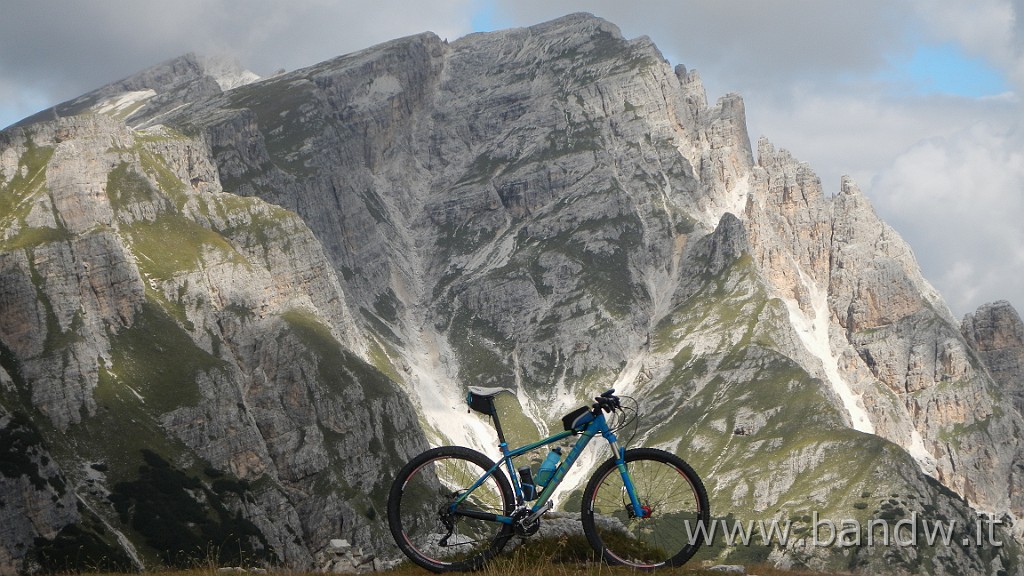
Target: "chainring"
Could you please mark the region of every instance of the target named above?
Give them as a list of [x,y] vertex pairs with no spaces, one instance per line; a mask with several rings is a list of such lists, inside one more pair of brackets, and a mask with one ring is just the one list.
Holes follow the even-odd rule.
[[511,516],[513,520],[512,525],[516,535],[523,538],[536,534],[540,527],[540,517],[536,518],[530,523],[529,518],[532,513],[528,508],[521,508],[514,511]]

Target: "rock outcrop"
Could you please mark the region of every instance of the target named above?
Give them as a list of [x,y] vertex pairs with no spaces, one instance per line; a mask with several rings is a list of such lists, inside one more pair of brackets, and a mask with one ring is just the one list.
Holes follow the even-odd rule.
[[1024,326],[1018,313],[1008,302],[1002,301],[983,306],[973,313],[964,318],[961,327],[962,333],[994,380],[1001,392],[1011,397],[1014,405],[1020,413],[1024,413]]
[[[380,547],[385,538],[373,503],[343,495],[385,491],[389,476],[411,454],[425,447],[413,409],[392,381],[359,358],[367,352],[348,309],[348,302],[319,242],[296,215],[256,199],[224,194],[204,145],[165,128],[143,133],[102,115],[78,116],[7,132],[5,152],[20,159],[13,173],[4,171],[3,190],[10,209],[3,214],[0,339],[3,342],[3,432],[32,444],[13,444],[23,463],[4,472],[4,513],[16,516],[0,530],[7,568],[20,562],[57,569],[75,544],[94,543],[97,563],[103,558],[150,565],[155,559],[122,544],[135,515],[145,513],[138,493],[150,476],[137,476],[145,463],[150,473],[190,479],[185,490],[164,494],[221,510],[223,515],[212,527],[189,528],[176,517],[149,522],[183,549],[164,551],[159,563],[187,563],[206,556],[209,543],[192,546],[189,539],[223,531],[226,537],[242,538],[233,551],[226,540],[223,554],[251,554],[251,560],[311,566],[314,552],[342,533],[363,545]],[[153,546],[163,536],[144,532],[135,547]],[[59,535],[68,526],[91,527],[71,536]],[[248,536],[228,536],[229,527]]]

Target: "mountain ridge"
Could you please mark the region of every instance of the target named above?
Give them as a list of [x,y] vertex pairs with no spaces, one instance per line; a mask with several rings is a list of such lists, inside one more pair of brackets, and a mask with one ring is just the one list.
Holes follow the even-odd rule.
[[[102,226],[157,226],[160,212],[181,213],[174,226],[215,231],[252,265],[292,234],[254,224],[262,212],[303,232],[302,258],[319,251],[316,268],[299,272],[278,298],[320,294],[311,314],[262,312],[275,299],[242,301],[233,315],[285,322],[297,355],[327,363],[324,334],[403,391],[380,413],[401,422],[399,406],[409,401],[427,439],[489,446],[492,433],[485,422],[463,415],[462,386],[513,383],[527,417],[515,432],[533,437],[599,387],[640,394],[653,421],[639,435],[649,443],[679,451],[706,479],[716,510],[809,518],[808,503],[843,515],[901,510],[970,521],[973,506],[996,516],[1020,516],[1020,409],[1004,402],[994,386],[1011,387],[1021,365],[984,353],[1007,329],[963,328],[920,274],[909,247],[876,214],[849,179],[828,199],[815,173],[762,138],[754,156],[739,95],[726,95],[710,107],[697,72],[670,66],[648,39],[625,40],[613,23],[578,13],[535,27],[467,36],[449,44],[426,32],[225,91],[201,74],[166,94],[103,109],[117,91],[75,101],[99,112],[93,128],[73,118],[40,125],[29,121],[3,133],[3,181],[7,190],[43,165],[47,190],[29,191],[67,217],[43,227],[44,209],[5,223],[6,239],[41,227],[54,230],[39,243],[9,242],[5,254],[13,262]],[[270,345],[211,302],[238,283],[199,256],[206,297],[186,263],[134,242],[129,247],[140,271],[131,298],[117,297],[124,323],[143,305],[163,308],[204,354],[248,367],[246,347]],[[202,452],[198,412],[172,404],[157,426],[219,466],[227,461],[238,480],[263,479],[268,461],[281,468],[279,482],[314,483],[324,444],[299,440],[255,460],[236,446],[222,453]],[[90,184],[62,183],[58,162],[75,162],[92,129],[98,142],[111,134],[148,140],[123,169],[108,159]],[[1015,572],[1013,553],[951,549],[901,556],[911,569],[933,573],[999,563]],[[885,565],[882,550],[860,549],[853,556],[788,547],[763,551],[778,564],[867,569]],[[12,347],[16,330],[5,331],[7,390],[31,391],[31,401],[5,401],[10,414],[34,409],[51,385],[13,382],[32,353]],[[331,531],[313,526],[293,494],[266,490],[264,500],[290,501],[307,543],[288,548],[287,563],[309,563]],[[79,335],[73,305],[60,304],[64,290],[31,297],[31,273],[1,287],[17,301],[59,303],[61,332]],[[240,221],[243,236],[224,235],[232,226],[195,208],[206,195],[230,203],[264,202]],[[304,415],[270,407],[253,440]],[[86,312],[82,340],[108,341],[98,313]],[[315,429],[346,446],[345,428],[321,413]],[[33,160],[27,136],[52,144],[54,157]],[[289,365],[285,353],[257,364],[268,375]],[[130,174],[142,175],[166,200],[153,202]],[[285,541],[265,520],[258,524],[275,550]],[[269,380],[256,397],[265,398],[295,379]],[[74,409],[55,421],[50,410],[35,420],[75,425]],[[94,413],[87,386],[78,392],[88,422]],[[414,433],[393,456],[396,461],[419,446]],[[113,354],[97,356],[95,390]],[[260,264],[275,278],[288,257]],[[244,389],[258,372],[249,366],[236,380]],[[807,484],[802,475],[823,477],[833,486]],[[301,361],[293,368],[308,376],[320,370]],[[1000,327],[1010,311],[1001,309],[988,323]],[[76,210],[60,210],[65,197],[77,200]],[[110,212],[88,199],[109,197]],[[868,445],[861,461],[843,458]],[[386,446],[394,431],[373,435]],[[225,410],[231,395],[213,394]],[[324,276],[333,287],[309,287]]]

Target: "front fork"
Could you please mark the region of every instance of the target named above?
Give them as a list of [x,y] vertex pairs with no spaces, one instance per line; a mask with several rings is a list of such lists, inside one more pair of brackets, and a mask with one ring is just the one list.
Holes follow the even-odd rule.
[[651,516],[651,508],[641,503],[627,466],[625,460],[625,450],[621,448],[616,437],[610,432],[604,436],[608,441],[611,449],[618,469],[622,479],[625,493],[629,500],[626,504],[626,509],[631,517],[647,518]]

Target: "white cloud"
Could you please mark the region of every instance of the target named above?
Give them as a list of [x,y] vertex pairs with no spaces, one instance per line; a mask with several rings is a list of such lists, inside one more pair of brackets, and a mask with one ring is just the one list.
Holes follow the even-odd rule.
[[972,50],[994,54],[1006,49],[1012,42],[1015,13],[1013,2],[1006,0],[974,0],[968,3],[958,0],[914,0],[913,4],[923,20],[928,24],[933,34],[951,37]]
[[955,312],[961,315],[984,303],[1000,299],[1010,300],[1018,310],[1024,309],[1024,192],[1024,135],[1017,126],[980,123],[949,136],[922,141],[897,157],[873,185],[875,204],[886,219],[916,248],[922,267]]
[[[319,0],[179,0],[170,3],[79,0],[72,2],[5,2],[0,20],[0,85],[47,95],[48,107],[171,58],[190,52],[231,55],[257,73],[268,74],[280,68],[296,69],[398,37],[429,31],[453,39],[471,31],[470,0],[440,0],[410,3],[397,0],[378,0],[372,3]],[[5,126],[21,118],[0,116],[0,123]]]
[[941,40],[952,40],[959,43],[969,52],[985,58],[1004,69],[1019,91],[1024,89],[1024,40],[1021,35],[1024,24],[1024,0],[975,0],[969,3],[958,0],[914,0],[913,3],[921,19],[926,23],[928,33]]

